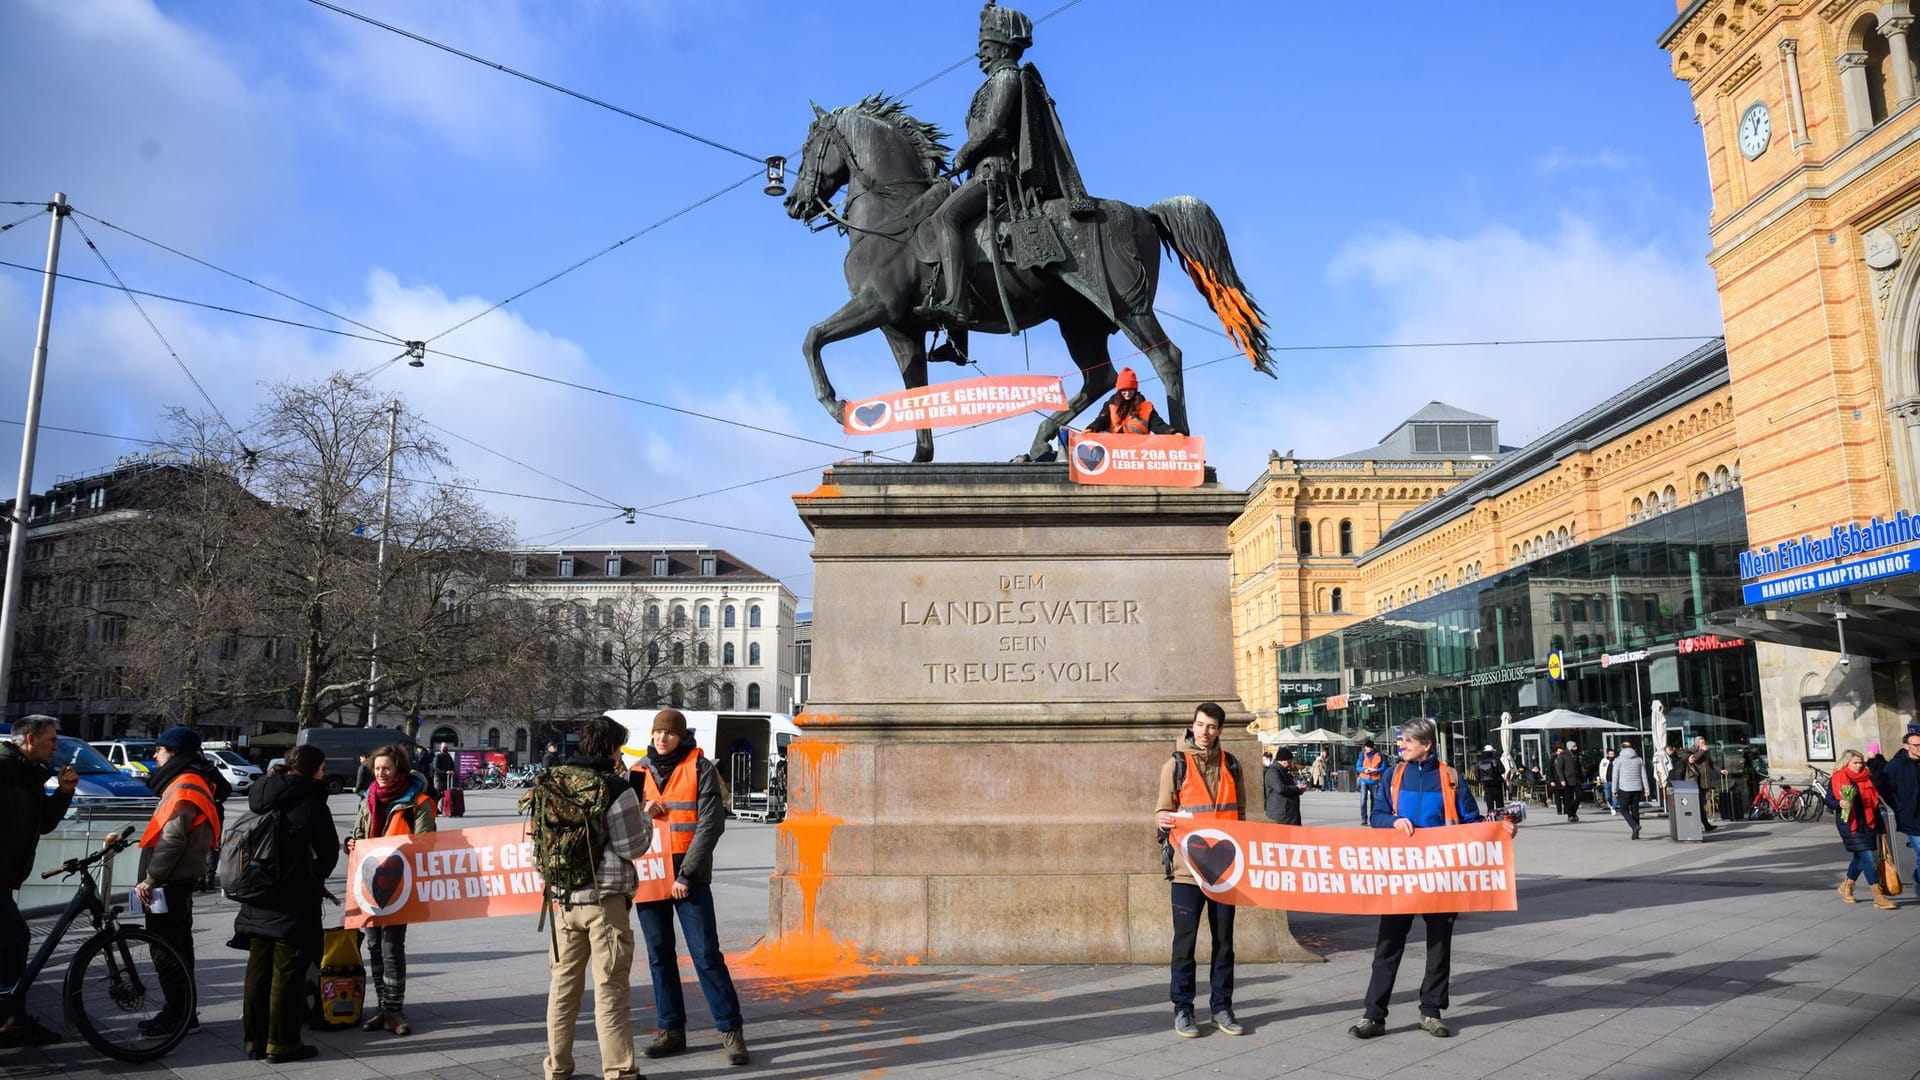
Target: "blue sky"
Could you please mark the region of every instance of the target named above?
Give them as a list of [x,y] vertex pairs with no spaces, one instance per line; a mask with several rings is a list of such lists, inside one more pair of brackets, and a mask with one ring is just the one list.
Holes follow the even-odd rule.
[[[1653,39],[1675,14],[1672,2],[1536,5],[1520,20],[1509,5],[1197,4],[1083,0],[1037,28],[1034,49],[1091,190],[1142,204],[1187,193],[1211,203],[1280,346],[1717,333],[1721,320],[1705,255],[1706,178],[1690,100]],[[749,173],[748,161],[419,45],[300,0],[11,0],[0,10],[0,199],[42,199],[63,188],[78,208],[404,338],[427,337]],[[447,360],[383,369],[375,383],[439,426],[623,505],[653,506],[707,525],[651,519],[587,529],[578,543],[701,542],[724,546],[810,595],[808,545],[718,526],[804,537],[788,497],[812,486],[806,474],[711,496],[703,494],[895,442],[845,437],[813,400],[798,347],[805,330],[844,301],[841,237],[806,232],[751,182],[440,341],[449,351],[826,441],[845,451],[712,423]],[[796,150],[816,102],[829,107],[917,83],[973,51],[974,2],[581,0],[347,0],[344,5],[759,155]],[[1230,359],[1189,376],[1188,409],[1225,483],[1248,484],[1273,448],[1326,456],[1366,446],[1432,398],[1500,418],[1505,442],[1521,444],[1698,343],[1282,352],[1275,382]],[[167,406],[199,404],[190,384],[122,296],[64,283],[57,302],[45,422],[147,438]],[[395,349],[151,301],[148,310],[224,412],[248,416],[270,382],[374,367]],[[130,286],[304,320],[325,318],[86,222]],[[0,420],[22,416],[38,280],[0,266]],[[845,398],[898,388],[890,354],[876,335],[828,348],[829,370]],[[106,466],[134,444],[51,432],[42,438],[35,485]],[[584,498],[499,457],[449,439],[462,475],[500,490]],[[1001,460],[1025,449],[1032,427],[1024,418],[937,440],[942,460]],[[490,496],[526,538],[555,537],[611,511]],[[914,113],[956,131],[980,75],[969,63],[910,96]],[[40,264],[45,220],[0,234],[0,261]],[[1213,324],[1175,268],[1162,266],[1161,310]],[[1170,323],[1190,367],[1233,352],[1220,336]],[[1023,342],[1000,337],[974,347],[986,371],[1025,370]],[[1028,335],[1033,371],[1073,371],[1050,326]],[[100,279],[106,272],[70,229],[62,269]],[[17,468],[17,428],[0,428],[4,475]]]

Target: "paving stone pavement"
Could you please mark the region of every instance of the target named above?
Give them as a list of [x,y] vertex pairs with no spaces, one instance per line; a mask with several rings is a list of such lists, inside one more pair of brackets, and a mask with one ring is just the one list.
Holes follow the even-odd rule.
[[[1519,834],[1519,912],[1462,916],[1457,930],[1450,1019],[1458,1037],[1435,1040],[1413,1025],[1423,950],[1415,927],[1385,1038],[1362,1043],[1347,1036],[1366,982],[1374,921],[1355,917],[1296,915],[1295,932],[1327,960],[1315,965],[1242,965],[1235,997],[1245,1037],[1226,1037],[1205,1023],[1197,1041],[1173,1037],[1163,966],[889,967],[846,985],[801,986],[738,971],[754,1064],[743,1070],[726,1066],[697,989],[688,986],[692,1049],[681,1057],[642,1064],[650,1076],[1105,1078],[1321,1076],[1512,1080],[1769,1080],[1920,1076],[1920,905],[1908,894],[1893,913],[1842,903],[1833,891],[1846,861],[1831,824],[1730,823],[1703,845],[1670,843],[1657,816],[1634,843],[1618,818],[1588,816],[1570,825],[1539,811]],[[218,1080],[280,1075],[297,1080],[369,1077],[422,1080],[540,1077],[547,965],[532,916],[419,925],[410,933],[408,1011],[418,1033],[408,1038],[350,1032],[313,1034],[322,1057],[281,1067],[242,1058],[238,998],[245,956],[225,947],[234,905],[205,896],[196,914],[204,1029],[161,1063],[127,1067],[104,1061],[78,1039],[41,1051],[0,1051],[0,1074],[97,1079],[130,1074]],[[734,822],[722,842],[716,886],[722,937],[730,953],[752,946],[764,929],[773,829]],[[1311,793],[1304,802],[1309,825],[1357,822],[1356,795]],[[466,826],[509,820],[513,793],[472,793]],[[638,1037],[653,1027],[644,958],[636,962],[634,1005]],[[574,1052],[585,1077],[598,1068],[588,1005]],[[42,980],[31,1005],[42,1018],[58,1019],[56,984]],[[335,813],[350,822],[350,800],[339,798]]]

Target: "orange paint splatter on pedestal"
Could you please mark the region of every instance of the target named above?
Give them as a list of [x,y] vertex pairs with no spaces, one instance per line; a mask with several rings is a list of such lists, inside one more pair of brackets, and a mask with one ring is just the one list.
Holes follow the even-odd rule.
[[771,979],[812,982],[860,977],[872,971],[853,943],[837,940],[816,922],[820,887],[829,875],[824,864],[832,833],[843,819],[817,810],[823,765],[840,750],[839,744],[802,737],[787,747],[791,791],[797,795],[778,831],[793,846],[792,879],[799,885],[802,902],[801,927],[765,941],[740,959],[745,977],[761,975]]

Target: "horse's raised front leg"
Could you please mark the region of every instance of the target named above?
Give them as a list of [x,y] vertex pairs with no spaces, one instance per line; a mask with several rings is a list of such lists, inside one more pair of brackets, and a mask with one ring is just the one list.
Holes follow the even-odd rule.
[[[890,325],[881,328],[896,358],[905,388],[913,391],[928,385],[928,358],[923,337],[919,332],[906,332]],[[915,462],[931,462],[934,456],[933,435],[931,429],[921,428],[916,433]]]
[[859,336],[880,326],[888,319],[884,304],[869,292],[863,291],[827,318],[810,328],[803,343],[803,353],[809,366],[817,398],[836,422],[844,424],[845,403],[839,400],[825,370],[821,352],[825,345]]

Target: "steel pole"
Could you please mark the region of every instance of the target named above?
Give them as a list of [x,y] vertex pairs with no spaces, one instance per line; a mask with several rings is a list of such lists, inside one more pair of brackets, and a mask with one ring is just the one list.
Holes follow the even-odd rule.
[[31,504],[33,471],[39,425],[62,226],[69,210],[64,192],[57,192],[49,207],[52,217],[35,345],[32,360],[16,497],[11,518],[4,595],[0,600],[0,707],[4,707],[10,699],[11,680],[27,539],[27,516]]

